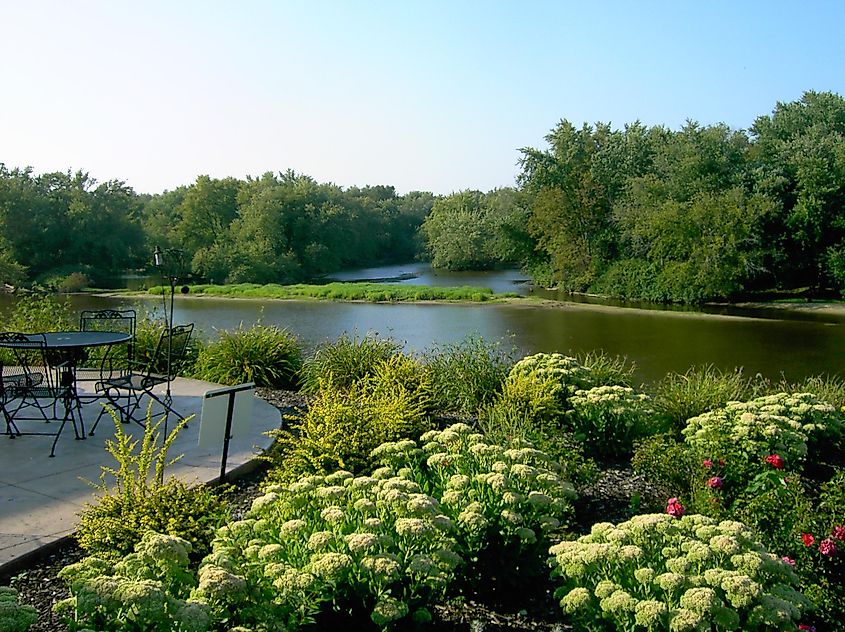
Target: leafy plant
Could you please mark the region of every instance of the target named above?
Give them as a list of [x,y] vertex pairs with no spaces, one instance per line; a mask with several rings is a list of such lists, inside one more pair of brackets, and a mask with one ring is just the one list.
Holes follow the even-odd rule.
[[689,515],[678,518],[663,514],[646,514],[620,524],[596,523],[589,534],[551,547],[553,574],[562,584],[555,594],[563,608],[580,626],[591,629],[613,628],[623,630],[638,627],[653,630],[699,630],[703,629],[742,630],[795,629],[802,615],[813,606],[798,590],[799,579],[791,566],[756,542],[753,534],[742,522],[719,521],[700,515]]
[[318,346],[314,354],[305,360],[301,369],[301,378],[302,390],[309,393],[316,393],[324,382],[330,380],[336,388],[348,388],[358,381],[373,373],[376,367],[382,362],[401,352],[401,344],[389,338],[379,338],[377,334],[368,334],[361,338],[344,333],[336,341],[328,341]]
[[438,346],[426,351],[423,358],[425,363],[431,371],[436,405],[439,411],[473,415],[486,405],[492,402],[513,363],[512,353],[504,349],[502,343],[488,343],[480,336],[471,335],[456,343]]
[[637,367],[622,356],[611,356],[600,350],[578,354],[574,357],[578,362],[589,370],[592,376],[593,383],[597,386],[608,385],[615,385],[629,387],[633,387],[633,377]]
[[324,474],[340,468],[359,473],[370,465],[369,452],[383,442],[418,435],[431,424],[417,393],[397,383],[390,388],[363,382],[348,388],[339,388],[332,382],[326,382],[306,412],[300,415],[285,417],[293,425],[272,433],[277,440],[267,458],[274,464],[268,476],[273,480],[289,482],[307,474]]
[[23,605],[18,603],[17,598],[18,592],[14,589],[7,586],[0,586],[0,629],[4,632],[24,632],[30,628],[32,624],[36,622],[38,617],[36,609],[30,605]]
[[633,447],[634,441],[644,436],[659,433],[663,429],[655,423],[654,415],[649,396],[636,392],[631,387],[615,386],[600,386],[585,390],[577,390],[569,399],[570,409],[566,413],[563,425],[565,429],[573,433],[577,439],[584,442],[589,453],[606,458],[616,458],[629,455]]
[[744,376],[741,369],[730,371],[723,371],[711,365],[701,367],[692,367],[683,374],[671,373],[655,385],[654,396],[654,406],[657,414],[666,417],[671,426],[679,433],[689,419],[720,407],[731,401],[741,401],[757,395],[765,385],[758,380],[752,380]]
[[106,441],[106,449],[117,462],[117,467],[102,467],[100,482],[91,484],[100,494],[96,503],[89,504],[82,513],[75,536],[81,547],[91,554],[113,560],[131,552],[146,532],[152,530],[182,537],[189,541],[195,554],[200,556],[205,553],[217,527],[224,523],[228,517],[227,504],[207,487],[190,488],[177,479],[164,480],[165,468],[182,458],[168,459],[167,454],[177,434],[188,420],[181,421],[166,437],[162,437],[160,430],[163,418],[153,423],[148,413],[147,423],[143,437],[140,441],[125,433],[119,420],[113,415],[115,426],[115,437]]
[[257,386],[290,389],[297,387],[298,373],[302,365],[301,351],[296,338],[288,331],[275,326],[255,325],[247,330],[241,324],[235,331],[220,330],[217,340],[206,345],[200,350],[194,368],[194,374],[200,379],[227,385],[233,385],[246,382],[254,382]]

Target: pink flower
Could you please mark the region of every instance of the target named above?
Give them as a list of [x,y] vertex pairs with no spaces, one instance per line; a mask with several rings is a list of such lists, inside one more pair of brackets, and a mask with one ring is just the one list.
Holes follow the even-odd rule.
[[816,628],[814,626],[805,624],[799,624],[798,629],[801,631],[812,632],[816,632]]
[[712,467],[713,463],[710,459],[704,459],[702,463],[703,465],[706,469],[710,469]]
[[832,539],[828,538],[821,541],[819,545],[819,552],[826,556],[831,556],[835,555],[837,549],[835,544]]
[[684,515],[685,510],[683,506],[677,498],[673,497],[668,500],[667,505],[666,512],[670,515],[674,517],[680,517]]
[[721,489],[723,485],[723,480],[719,476],[715,476],[710,478],[707,482],[707,486],[713,489]]
[[812,546],[815,542],[815,537],[808,533],[805,533],[801,535],[803,543],[804,544],[806,548]]
[[776,469],[783,469],[784,465],[783,459],[777,454],[772,454],[766,457],[765,462],[769,464]]
[[837,539],[841,541],[845,541],[845,525],[835,526],[832,533],[832,537]]
[[783,556],[782,559],[785,563],[795,568],[796,562],[794,559],[790,558],[787,556]]

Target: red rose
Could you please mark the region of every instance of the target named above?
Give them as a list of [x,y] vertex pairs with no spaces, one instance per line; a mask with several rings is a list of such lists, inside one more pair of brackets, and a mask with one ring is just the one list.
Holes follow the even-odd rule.
[[777,454],[772,454],[766,457],[765,462],[772,466],[776,469],[783,469],[784,465],[783,459]]
[[683,506],[677,498],[673,497],[668,500],[667,505],[666,512],[670,515],[674,517],[680,517],[684,514],[685,510]]
[[841,525],[833,528],[832,537],[837,539],[841,541],[845,541],[845,526]]
[[812,535],[808,533],[805,533],[801,535],[803,543],[807,548],[811,546],[815,543],[815,539]]
[[702,463],[703,465],[706,469],[710,469],[711,468],[713,464],[711,460],[709,459],[704,459]]
[[814,626],[805,624],[799,624],[798,628],[800,631],[811,632],[816,632],[816,628]]
[[835,555],[837,549],[835,544],[832,539],[828,538],[821,541],[819,545],[819,550],[823,555],[827,556],[831,556]]

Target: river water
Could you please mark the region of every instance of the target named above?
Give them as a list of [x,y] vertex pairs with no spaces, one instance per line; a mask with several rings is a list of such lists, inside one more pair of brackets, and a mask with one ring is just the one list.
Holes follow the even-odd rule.
[[[711,364],[724,369],[743,367],[745,374],[796,380],[812,375],[826,374],[844,376],[845,318],[821,312],[745,311],[738,309],[709,309],[708,313],[687,309],[619,306],[587,299],[552,307],[526,304],[384,304],[208,298],[176,295],[174,323],[194,322],[205,337],[214,337],[216,330],[236,328],[241,322],[246,328],[258,322],[286,327],[298,337],[308,352],[321,341],[335,339],[344,332],[361,336],[371,331],[401,341],[408,352],[419,352],[438,344],[456,343],[468,335],[479,335],[488,341],[501,341],[521,354],[543,352],[575,353],[599,350],[634,361],[639,379],[654,382],[670,371],[685,372],[690,366]],[[432,285],[477,285],[524,294],[530,291],[519,272],[509,270],[483,273],[435,273],[423,263],[352,271],[335,277],[350,280],[417,275],[402,282]],[[159,318],[163,316],[163,298],[112,298],[76,295],[69,297],[74,309],[130,306]],[[10,298],[2,297],[0,309],[8,309]]]

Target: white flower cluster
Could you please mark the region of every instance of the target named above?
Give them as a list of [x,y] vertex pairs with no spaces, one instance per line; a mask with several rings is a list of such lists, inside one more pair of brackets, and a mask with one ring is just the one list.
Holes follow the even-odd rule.
[[834,407],[818,400],[810,393],[791,394],[779,393],[744,402],[730,402],[721,408],[689,419],[683,432],[687,443],[705,454],[715,454],[726,445],[740,445],[747,453],[761,457],[775,453],[792,462],[801,461],[807,456],[807,440],[841,433],[843,428],[839,415]]
[[[443,509],[458,526],[465,544],[473,550],[485,546],[488,529],[494,529],[517,543],[531,544],[537,541],[537,534],[556,529],[569,514],[574,493],[572,486],[560,476],[561,466],[545,453],[524,442],[517,442],[511,447],[496,445],[466,424],[457,423],[444,430],[431,430],[420,437],[421,450],[407,440],[401,448],[396,444],[382,445],[375,455],[390,455],[390,462],[420,472],[419,476],[425,476],[442,503]],[[399,453],[405,454],[405,461],[396,460]]]
[[754,541],[750,530],[740,523],[731,521],[720,522],[701,515],[690,515],[677,519],[665,514],[640,515],[618,525],[599,523],[593,526],[591,534],[552,546],[554,575],[563,579],[564,585],[558,592],[562,609],[585,621],[613,620],[618,629],[633,629],[635,625],[651,629],[689,630],[710,629],[743,629],[752,622],[764,622],[780,629],[795,628],[803,612],[812,606],[797,590],[798,578],[791,566]]
[[634,412],[642,414],[650,414],[654,412],[650,407],[650,397],[643,393],[637,393],[633,388],[614,385],[596,387],[585,390],[580,388],[569,400],[570,405],[578,412],[582,413],[594,409],[605,411],[618,415]]
[[[454,524],[436,499],[423,493],[418,483],[406,477],[394,475],[393,468],[385,468],[371,476],[355,476],[343,470],[324,477],[309,476],[286,487],[275,485],[254,503],[246,518],[220,529],[212,545],[213,553],[207,558],[204,572],[243,578],[254,594],[275,594],[269,608],[283,609],[285,617],[306,617],[323,603],[333,601],[338,586],[343,585],[345,594],[360,594],[362,602],[377,603],[372,619],[387,622],[407,615],[411,604],[443,593],[461,560],[455,552]],[[380,451],[384,456],[419,451],[414,442],[400,442]],[[210,564],[221,559],[227,560],[225,567]],[[394,600],[376,599],[389,593]],[[407,468],[402,474],[413,474]]]
[[549,354],[543,353],[524,357],[513,366],[509,375],[519,375],[528,376],[535,375],[541,378],[551,377],[565,388],[568,394],[573,394],[576,390],[591,388],[594,384],[593,377],[590,369],[580,364],[575,358],[556,353]]

